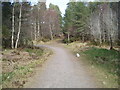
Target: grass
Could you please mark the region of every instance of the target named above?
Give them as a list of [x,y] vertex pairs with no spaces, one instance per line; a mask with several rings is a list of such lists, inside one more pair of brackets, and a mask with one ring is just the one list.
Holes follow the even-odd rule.
[[30,54],[34,53],[35,54],[38,56],[41,56],[43,53],[44,52],[42,48],[36,49],[25,48],[24,50]]
[[[27,80],[27,76],[34,74],[32,73],[35,72],[34,69],[36,67],[39,65],[41,65],[47,58],[51,53],[51,51],[49,50],[39,48],[39,49],[37,48],[33,49],[29,48],[25,48],[25,49],[22,50],[25,51],[29,53],[30,54],[34,53],[38,58],[39,55],[40,59],[36,60],[31,60],[31,62],[26,65],[18,66],[11,72],[3,73],[2,74],[1,76],[0,74],[0,79],[2,82],[0,84],[2,84],[2,87],[5,88],[18,88],[23,87],[24,83],[22,82]],[[17,85],[14,84],[17,83]]]
[[94,63],[98,65],[101,65],[102,67],[107,69],[110,73],[115,74],[118,72],[117,69],[118,71],[117,67],[118,69],[118,64],[120,57],[120,52],[114,50],[110,50],[99,48],[95,48],[94,47],[90,48],[90,49],[83,52],[83,54],[84,54],[90,59],[92,63]]
[[110,50],[102,48],[92,47],[95,45],[88,45],[88,43],[73,42],[68,45],[62,44],[67,48],[68,48],[74,52],[74,54],[79,53],[80,55],[80,60],[82,60],[87,66],[87,67],[94,77],[96,77],[96,78],[100,85],[100,87],[107,88],[115,88],[120,87],[117,85],[120,85],[120,52],[119,52],[115,50]]
[[39,61],[34,61],[29,64],[26,66],[17,67],[19,68],[17,69],[12,72],[10,72],[3,74],[1,78],[2,78],[2,81],[3,87],[9,87],[8,84],[9,86],[9,82],[10,84],[13,79],[14,81],[16,77],[16,79],[22,77],[23,77],[28,74],[31,74],[36,66],[36,65],[41,64],[43,64],[41,63],[45,61],[43,60],[44,61],[37,60]]
[[120,65],[119,67],[120,52],[119,52],[115,50],[110,50],[99,48],[91,47],[91,48],[85,51],[79,53],[86,56],[87,62],[88,60],[90,64],[95,67],[97,71],[98,71],[97,76],[100,76],[101,80],[102,81],[103,81],[104,86],[107,87],[118,87],[118,83],[119,69]]

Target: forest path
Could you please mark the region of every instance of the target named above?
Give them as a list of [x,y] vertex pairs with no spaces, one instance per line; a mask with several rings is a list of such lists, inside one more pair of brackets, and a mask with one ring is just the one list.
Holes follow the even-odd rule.
[[96,88],[99,86],[96,83],[96,81],[93,76],[94,75],[91,75],[89,70],[85,67],[87,66],[83,64],[81,60],[77,60],[79,59],[74,55],[67,49],[60,45],[54,45],[56,44],[52,45],[37,45],[41,47],[46,47],[52,49],[54,53],[39,69],[37,69],[37,72],[34,77],[33,76],[27,84],[26,82],[25,88]]

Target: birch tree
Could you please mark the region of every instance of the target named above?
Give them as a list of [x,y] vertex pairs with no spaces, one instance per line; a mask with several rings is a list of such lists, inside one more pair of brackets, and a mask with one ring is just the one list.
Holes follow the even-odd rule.
[[15,24],[14,19],[15,19],[14,16],[15,18],[14,13],[15,3],[13,4],[12,17],[12,36],[11,41],[12,39],[11,46],[13,50],[14,48],[14,29],[15,27],[14,22]]
[[38,27],[37,30],[37,36],[38,40],[40,36],[40,17],[39,12],[40,14],[39,10],[40,12],[39,8],[40,10],[39,6],[40,5],[37,6],[38,12],[38,13],[37,26]]
[[18,31],[17,38],[15,46],[16,49],[18,46],[18,42],[20,37],[21,27],[21,18],[22,14],[21,16],[22,12],[22,2],[20,5],[19,13],[20,11],[19,16],[19,24]]
[[34,27],[34,34],[35,38],[34,36],[36,42],[37,39],[37,35],[36,26],[36,20],[35,18]]

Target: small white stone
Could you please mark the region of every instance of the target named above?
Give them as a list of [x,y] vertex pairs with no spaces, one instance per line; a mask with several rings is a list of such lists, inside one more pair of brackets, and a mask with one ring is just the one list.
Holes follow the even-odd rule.
[[75,55],[78,57],[80,57],[80,54],[78,53]]
[[9,76],[6,78],[9,79],[11,77]]

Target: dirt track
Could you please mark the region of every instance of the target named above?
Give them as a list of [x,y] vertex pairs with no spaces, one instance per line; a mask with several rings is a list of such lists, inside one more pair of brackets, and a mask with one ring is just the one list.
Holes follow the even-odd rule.
[[86,67],[86,65],[81,62],[83,61],[78,60],[78,58],[70,52],[70,51],[63,47],[58,45],[59,46],[50,45],[46,45],[42,47],[46,47],[52,49],[54,53],[50,58],[50,59],[45,62],[37,71],[36,75],[32,78],[30,80],[25,86],[27,88],[95,88],[99,87],[96,82],[94,78],[90,73],[90,72]]

